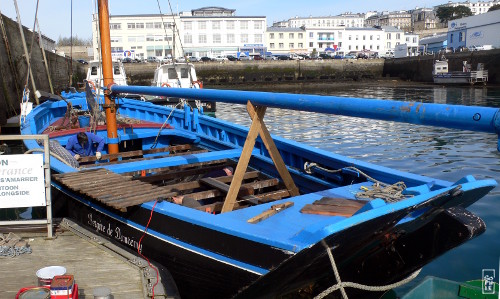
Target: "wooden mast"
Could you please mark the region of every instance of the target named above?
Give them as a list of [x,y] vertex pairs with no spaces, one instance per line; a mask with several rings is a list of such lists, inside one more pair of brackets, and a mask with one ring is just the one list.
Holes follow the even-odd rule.
[[[101,46],[102,68],[104,82],[104,86],[109,87],[113,82],[113,69],[111,53],[109,18],[108,0],[98,0],[99,28],[100,28]],[[103,107],[105,108],[107,129],[108,145],[108,151],[111,155],[119,152],[118,147],[118,140],[116,120],[116,108],[114,100],[111,97],[110,93],[106,91],[104,94],[105,100],[105,104]]]

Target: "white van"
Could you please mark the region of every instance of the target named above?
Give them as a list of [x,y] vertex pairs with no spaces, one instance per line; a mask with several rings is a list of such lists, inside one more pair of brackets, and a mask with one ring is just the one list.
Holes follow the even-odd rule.
[[304,60],[304,57],[298,55],[294,53],[290,53],[289,56],[290,60]]
[[379,57],[382,58],[394,58],[394,52],[389,50],[390,51],[383,52],[379,54]]

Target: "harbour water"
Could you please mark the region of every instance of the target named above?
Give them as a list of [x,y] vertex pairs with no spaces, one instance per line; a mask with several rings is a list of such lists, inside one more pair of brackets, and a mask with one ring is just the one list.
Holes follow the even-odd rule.
[[[264,119],[271,133],[339,154],[388,167],[454,182],[471,173],[478,179],[492,178],[500,183],[500,154],[497,150],[497,135],[490,134],[408,124],[297,111],[268,108]],[[403,293],[423,280],[424,276],[435,276],[456,281],[463,281],[481,279],[483,269],[495,269],[498,276],[500,252],[500,188],[498,187],[468,209],[486,221],[487,229],[485,233],[461,246],[450,251],[426,266],[415,280],[397,290],[398,294]],[[356,83],[335,87],[319,85],[315,87],[292,85],[279,91],[296,93],[301,92],[350,97],[388,99],[410,101],[500,107],[500,87],[439,87],[430,85],[396,86],[389,84],[379,85],[375,83],[370,84]],[[249,126],[250,122],[245,106],[218,103],[216,117]]]

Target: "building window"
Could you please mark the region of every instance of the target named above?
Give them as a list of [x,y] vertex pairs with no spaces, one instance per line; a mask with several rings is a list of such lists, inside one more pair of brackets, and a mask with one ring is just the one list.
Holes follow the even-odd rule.
[[357,34],[355,38],[356,38],[357,41],[359,38]]
[[254,42],[257,43],[262,43],[263,40],[262,35],[263,34],[255,34],[254,37]]
[[338,32],[338,38],[341,39],[342,39],[342,32]]
[[352,36],[350,35],[349,34],[348,40],[352,40]]
[[370,35],[370,40],[373,40],[373,35]]
[[240,29],[242,29],[247,30],[248,28],[248,21],[240,21]]
[[154,41],[154,36],[152,35],[147,35],[146,37],[146,41]]
[[275,44],[274,43],[270,43],[270,48],[273,49],[275,48]]
[[122,42],[122,37],[110,37],[110,41],[111,43],[116,42]]
[[212,29],[217,30],[221,29],[221,22],[219,21],[212,21]]
[[338,45],[339,48],[343,47],[342,46],[342,42],[339,42]]
[[163,41],[164,40],[164,36],[159,35],[155,35],[154,37],[154,41]]
[[130,29],[135,29],[135,23],[127,23],[127,28]]
[[157,29],[162,29],[162,23],[160,22],[155,22],[154,24],[154,28]]
[[312,32],[310,32],[309,35],[310,38],[313,38],[314,37],[314,33]]
[[184,42],[187,43],[192,43],[192,35],[190,34],[185,34],[184,37]]
[[188,21],[190,22],[184,22],[184,23],[183,25],[185,30],[192,30],[192,22]]
[[226,29],[232,30],[235,29],[235,21],[226,21]]
[[262,21],[254,21],[254,29],[258,30],[262,29],[263,25],[262,26]]
[[221,35],[219,34],[214,34],[213,37],[213,43],[216,44],[220,44],[221,42]]
[[241,42],[244,43],[248,43],[248,34],[241,34]]
[[279,43],[279,48],[282,49],[284,48],[284,43]]
[[111,47],[111,51],[114,52],[123,52],[123,47]]
[[453,34],[450,34],[450,43],[453,43]]
[[459,41],[464,41],[463,36],[463,32],[460,32],[459,35]]
[[279,33],[279,39],[283,39],[284,38],[284,34],[283,33]]
[[303,43],[298,43],[298,48],[303,48]]
[[351,45],[349,45],[348,49],[351,50]]
[[358,45],[356,45],[355,49],[358,50]]
[[136,29],[144,29],[144,23],[136,23]]
[[377,44],[377,50],[381,49],[380,48],[379,44],[378,46]]
[[121,28],[121,24],[117,23],[110,23],[110,29],[113,30],[120,30]]
[[199,43],[207,43],[207,39],[205,34],[200,34],[199,37]]
[[303,38],[303,33],[298,33],[298,38],[301,39]]
[[391,34],[389,32],[387,35],[387,39],[391,39]]
[[148,22],[150,23],[146,23],[146,29],[153,29],[154,27],[154,23],[152,22]]
[[233,34],[227,34],[227,43],[235,43],[235,35]]
[[387,49],[391,49],[391,44],[389,41],[387,44]]
[[199,21],[198,24],[198,29],[203,30],[207,29],[206,28],[206,21]]
[[312,42],[310,42],[309,44],[309,48],[310,46],[312,48],[314,43]]
[[289,33],[289,38],[292,39],[294,38],[294,33]]
[[363,40],[366,40],[366,38],[364,34],[363,36]]
[[396,39],[398,39],[399,41],[400,37],[400,33],[397,33],[396,35]]
[[289,43],[289,48],[292,49],[294,48],[294,43]]
[[269,39],[274,39],[274,33],[270,33],[269,37],[271,38]]

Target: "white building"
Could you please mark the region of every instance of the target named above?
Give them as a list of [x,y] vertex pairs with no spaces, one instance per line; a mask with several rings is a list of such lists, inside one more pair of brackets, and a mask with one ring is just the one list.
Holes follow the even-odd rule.
[[473,2],[469,1],[461,2],[454,2],[450,1],[449,0],[447,4],[440,5],[435,7],[435,9],[436,9],[441,6],[455,7],[460,6],[464,6],[470,8],[470,9],[474,15],[482,14],[488,12],[489,8],[494,5],[500,4],[500,0],[494,0],[492,1],[481,1]]
[[480,15],[482,16],[474,16],[453,20],[448,22],[448,28],[447,41],[448,47],[455,49],[462,47],[490,45],[494,47],[500,47],[500,10],[497,10]]
[[[177,57],[182,56],[213,57],[219,55],[235,54],[239,52],[257,52],[261,53],[265,52],[266,20],[265,16],[235,16],[235,10],[218,7],[205,7],[187,12],[183,12],[179,15],[161,15],[157,14],[145,15],[126,15],[110,16],[110,30],[112,55],[114,59],[120,59],[128,56],[132,58],[163,57],[171,55]],[[94,58],[97,59],[98,52],[97,25],[97,19],[95,15],[93,23],[93,38]]]
[[268,51],[274,54],[302,53],[309,53],[306,42],[306,31],[301,28],[294,28],[272,27],[268,27],[267,30],[267,47]]
[[364,22],[365,18],[363,14],[353,14],[347,13],[337,16],[313,17],[299,17],[297,16],[288,20],[289,26],[295,28],[305,27],[308,28],[318,28],[318,29],[350,27],[364,27]]

